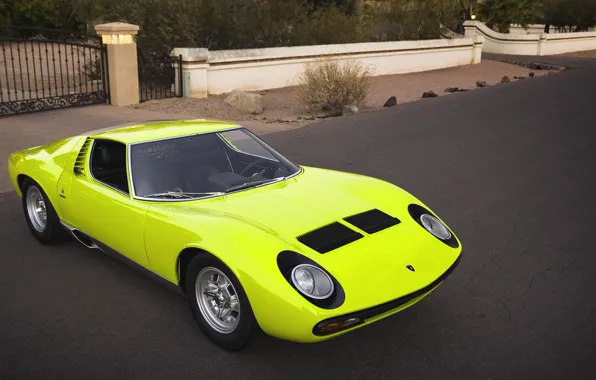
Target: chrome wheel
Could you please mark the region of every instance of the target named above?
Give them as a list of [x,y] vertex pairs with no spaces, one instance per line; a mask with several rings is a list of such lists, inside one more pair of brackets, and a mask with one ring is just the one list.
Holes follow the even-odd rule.
[[35,230],[39,232],[43,232],[47,225],[47,211],[45,202],[40,190],[35,186],[31,186],[27,188],[26,197],[26,205],[29,219],[31,223]]
[[223,272],[216,268],[212,267],[206,267],[198,273],[195,283],[195,292],[200,311],[206,322],[216,331],[223,334],[230,334],[237,328],[240,318],[240,303],[235,288],[229,279]]

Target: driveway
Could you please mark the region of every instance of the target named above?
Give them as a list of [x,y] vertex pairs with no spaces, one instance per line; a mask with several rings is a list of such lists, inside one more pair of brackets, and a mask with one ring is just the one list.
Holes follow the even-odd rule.
[[[596,61],[539,57],[538,62],[566,63],[573,68],[564,73],[401,105],[390,109],[322,122],[305,128],[266,135],[265,139],[289,158],[299,163],[378,176],[410,191],[439,213],[463,241],[464,257],[459,267],[439,289],[411,309],[342,337],[316,345],[297,345],[262,336],[244,353],[224,353],[208,343],[195,326],[183,298],[112,259],[72,243],[57,248],[38,245],[26,228],[18,200],[12,193],[0,194],[0,305],[0,379],[188,379],[192,378],[233,379],[593,379],[596,368],[593,355],[596,350],[596,257],[593,240],[596,223],[596,174],[594,89],[596,85]],[[362,281],[375,275],[365,273]]]

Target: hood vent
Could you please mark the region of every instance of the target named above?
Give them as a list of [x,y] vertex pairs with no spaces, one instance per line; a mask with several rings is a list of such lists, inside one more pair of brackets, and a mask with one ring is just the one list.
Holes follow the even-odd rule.
[[364,231],[369,234],[375,233],[393,226],[399,224],[400,220],[385,213],[377,209],[373,209],[368,211],[351,216],[343,219],[347,222]]
[[335,222],[319,228],[299,236],[297,239],[302,243],[316,251],[323,254],[353,242],[363,237],[363,235],[338,222]]

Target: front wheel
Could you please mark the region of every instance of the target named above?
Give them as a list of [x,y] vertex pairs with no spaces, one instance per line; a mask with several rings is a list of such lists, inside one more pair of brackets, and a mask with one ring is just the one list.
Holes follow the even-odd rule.
[[248,299],[239,281],[229,268],[215,257],[205,254],[200,254],[194,258],[188,266],[185,285],[188,293],[190,306],[194,317],[202,332],[215,344],[222,348],[232,351],[240,350],[245,347],[251,342],[258,327]]
[[40,185],[28,177],[23,183],[22,188],[22,205],[27,223],[34,237],[43,244],[56,244],[68,240],[69,235],[61,224],[58,216],[54,208]]

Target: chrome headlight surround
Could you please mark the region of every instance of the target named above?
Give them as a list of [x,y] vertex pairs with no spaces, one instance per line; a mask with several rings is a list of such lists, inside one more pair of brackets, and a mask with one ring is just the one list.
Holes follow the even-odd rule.
[[[287,282],[296,292],[300,296],[312,304],[320,308],[329,310],[338,308],[345,302],[345,292],[341,285],[333,275],[319,264],[311,259],[297,252],[289,250],[284,250],[277,255],[277,263],[280,273]],[[299,274],[300,268],[306,268],[323,273],[325,277],[331,281],[333,288],[325,298],[315,298],[307,292],[300,290],[300,287],[295,284],[294,279],[296,274]],[[321,297],[322,295],[316,296]]]
[[[452,248],[459,248],[460,245],[457,239],[451,230],[447,227],[445,223],[441,222],[438,217],[429,210],[417,204],[410,204],[408,207],[408,211],[410,215],[420,226],[437,239]],[[441,230],[443,230],[441,234]]]
[[333,281],[329,275],[319,267],[309,264],[301,264],[294,267],[290,275],[290,278],[295,288],[305,296],[317,300],[323,300],[329,298],[333,294],[334,288]]

